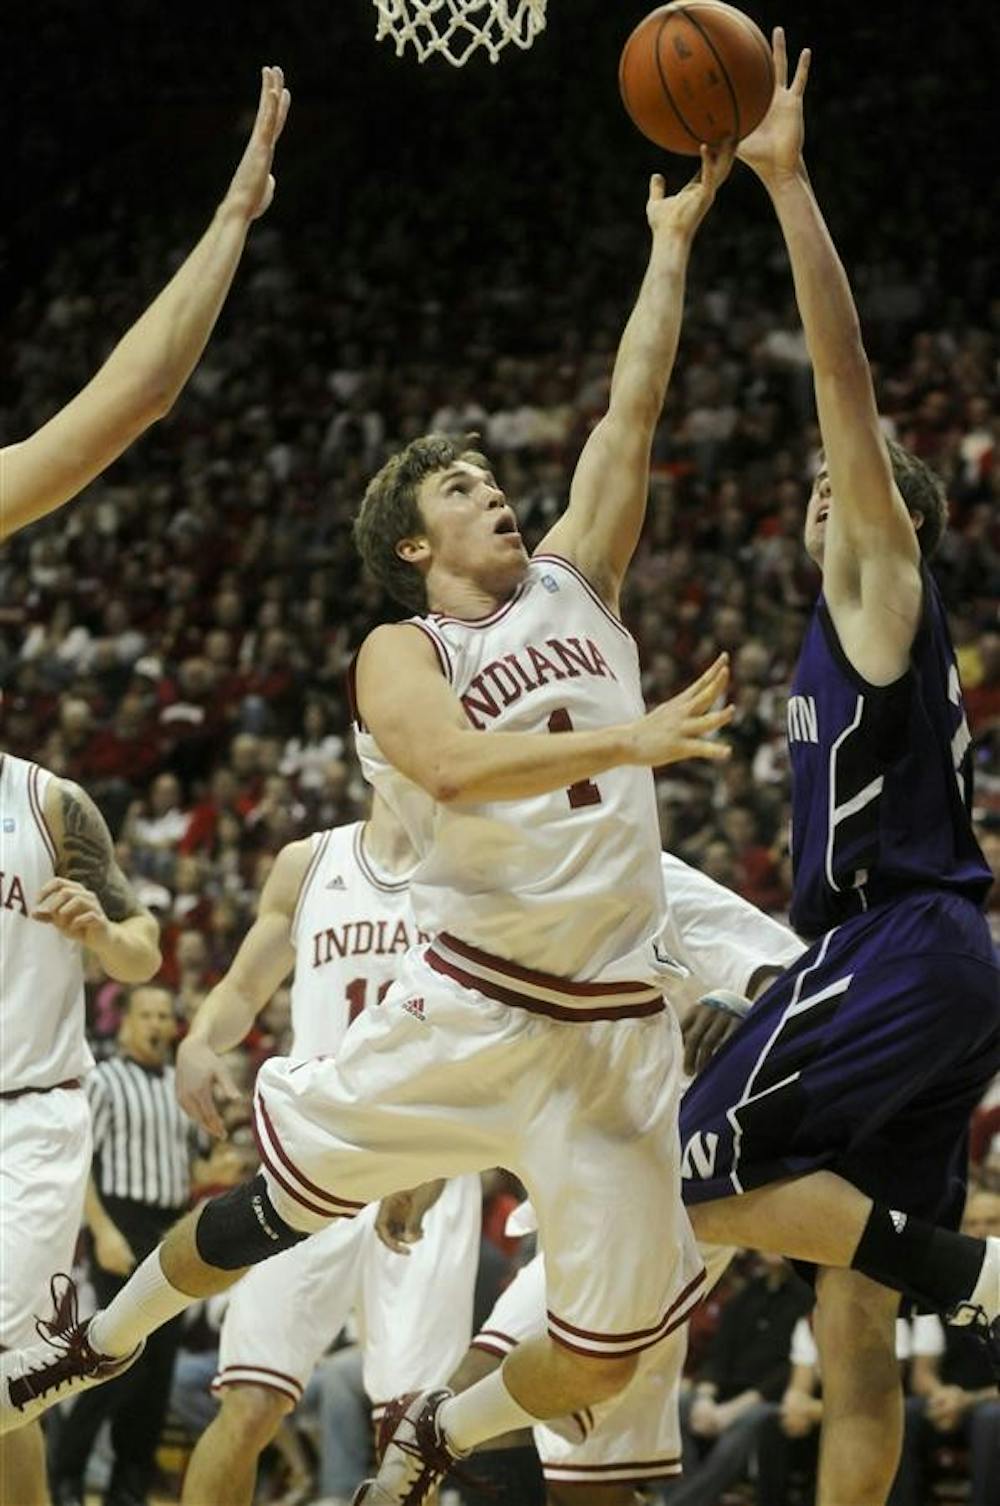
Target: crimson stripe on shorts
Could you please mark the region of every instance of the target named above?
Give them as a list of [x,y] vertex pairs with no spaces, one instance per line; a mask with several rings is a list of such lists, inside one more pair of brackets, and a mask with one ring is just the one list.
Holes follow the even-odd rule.
[[694,1290],[706,1278],[706,1272],[704,1267],[683,1290],[666,1311],[657,1324],[645,1329],[614,1334],[591,1331],[568,1323],[550,1310],[547,1314],[548,1318],[569,1332],[581,1337],[591,1338],[606,1342],[615,1342],[643,1338],[659,1330],[670,1318],[679,1306],[687,1300]]
[[37,764],[32,763],[29,768],[27,784],[30,808],[55,871],[57,871],[58,862],[56,846],[44,814],[43,803],[37,788],[41,770]]
[[504,974],[512,979],[573,997],[588,998],[605,998],[621,994],[650,993],[652,985],[639,981],[580,982],[526,967],[510,960],[497,957],[446,932],[437,935],[440,942],[469,962]]
[[[605,1479],[608,1483],[627,1484],[641,1484],[644,1479],[654,1478],[659,1474],[668,1475],[681,1473],[682,1463],[680,1456],[658,1460],[638,1461],[629,1460],[620,1464],[590,1465],[560,1464],[543,1464],[543,1474],[546,1480],[571,1484],[575,1481],[582,1484]],[[634,1475],[623,1475],[621,1471],[634,1471]]]
[[436,971],[449,977],[466,988],[477,991],[497,1001],[557,1020],[583,1023],[610,1020],[641,1018],[662,1012],[666,1006],[661,996],[642,1004],[624,1005],[617,1008],[587,1009],[555,1005],[501,986],[477,974],[468,972],[455,966],[436,953],[432,945],[424,954],[424,961]]
[[328,1220],[332,1220],[336,1215],[330,1210],[312,1202],[302,1196],[284,1176],[272,1160],[264,1145],[255,1120],[252,1126],[255,1141],[263,1163],[272,1177],[292,1199],[304,1207]]
[[[301,1383],[294,1377],[272,1368],[253,1364],[242,1364],[238,1362],[232,1362],[216,1375],[212,1383],[213,1388],[238,1383],[249,1375],[260,1376],[285,1383],[301,1397],[303,1390]],[[275,1384],[271,1389],[280,1389]],[[267,1384],[264,1379],[260,1384]]]
[[589,594],[594,602],[618,631],[629,640],[632,636],[622,621],[611,610],[599,595],[593,585],[574,563],[559,554],[541,553],[532,556],[532,563],[554,563],[568,570]]
[[273,1123],[267,1111],[262,1095],[258,1092],[256,1102],[277,1154],[284,1167],[306,1188],[316,1196],[336,1205],[335,1210],[348,1209],[356,1212],[366,1207],[364,1203],[337,1197],[314,1183],[301,1172],[284,1149],[274,1128]]
[[[588,1355],[607,1354],[611,1357],[626,1357],[652,1347],[666,1338],[685,1322],[704,1295],[700,1289],[707,1273],[703,1270],[698,1277],[688,1285],[667,1311],[659,1324],[649,1329],[618,1335],[598,1334],[566,1324],[549,1312],[548,1332],[551,1339],[574,1352]],[[575,1343],[564,1335],[562,1328],[584,1340],[591,1339],[591,1343],[581,1342]],[[612,1346],[636,1340],[629,1349],[599,1348],[595,1345]],[[677,1312],[678,1307],[685,1303],[681,1311]]]

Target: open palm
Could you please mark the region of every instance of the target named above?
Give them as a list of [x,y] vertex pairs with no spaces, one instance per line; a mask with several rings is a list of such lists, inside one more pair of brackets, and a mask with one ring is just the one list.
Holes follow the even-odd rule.
[[787,81],[787,52],[783,28],[775,27],[772,44],[775,79],[775,90],[768,112],[759,126],[739,143],[736,155],[763,178],[796,173],[801,166],[804,137],[803,100],[812,55],[807,48],[801,53],[791,85]]

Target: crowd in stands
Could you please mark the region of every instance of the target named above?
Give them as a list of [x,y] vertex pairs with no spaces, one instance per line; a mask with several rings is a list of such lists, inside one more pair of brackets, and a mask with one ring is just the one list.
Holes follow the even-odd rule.
[[[190,386],[170,417],[61,515],[24,532],[0,553],[0,739],[5,747],[85,784],[109,819],[124,867],[163,926],[164,974],[184,1027],[231,960],[276,853],[291,838],[363,815],[367,798],[354,756],[344,673],[367,628],[398,611],[359,570],[349,529],[367,480],[389,454],[426,430],[479,434],[531,543],[562,509],[581,444],[606,406],[614,348],[639,280],[645,241],[641,169],[628,182],[581,111],[580,80],[559,79],[555,102],[518,95],[512,106],[491,78],[478,105],[468,81],[448,82],[469,121],[371,144],[374,175],[350,159],[361,129],[307,98],[301,135],[289,134],[288,203],[255,230],[231,304]],[[624,617],[639,643],[651,703],[680,689],[724,647],[733,655],[734,757],[725,767],[677,765],[657,778],[664,844],[771,912],[784,913],[789,895],[784,698],[817,580],[800,547],[805,505],[820,456],[809,369],[776,229],[743,180],[725,191],[694,251],[681,353],[654,444],[649,517],[624,597]],[[838,92],[845,65],[833,58],[818,110],[819,191],[828,190],[858,296],[884,428],[939,470],[948,490],[951,526],[934,567],[952,618],[976,754],[978,832],[995,869],[1000,861],[1000,419],[1000,299],[990,297],[982,202],[974,177],[936,173],[937,203],[922,199],[943,83],[924,79],[924,111],[875,165],[868,148],[879,90],[873,66]],[[198,227],[193,210],[134,187],[144,146],[138,131],[110,163],[81,164],[70,232],[32,250],[66,206],[55,191],[8,230],[7,250],[23,279],[5,315],[0,404],[6,441],[30,431],[85,381]],[[289,1044],[289,993],[280,989],[243,1051],[245,1087],[262,1059]],[[109,1052],[119,1022],[119,988],[94,972],[88,980],[88,1019],[98,1054]],[[39,119],[21,161],[57,173],[49,122]],[[980,1171],[1000,1189],[1000,1154],[980,1128]],[[328,200],[321,195],[330,126],[339,157]],[[492,111],[491,178],[475,153]],[[941,47],[956,58],[961,38],[944,16]],[[422,150],[437,178],[407,171]],[[872,184],[893,185],[876,218]],[[835,130],[850,143],[838,157],[827,144]],[[1000,892],[990,910],[1000,937]],[[1000,1105],[983,1122],[1000,1131]]]

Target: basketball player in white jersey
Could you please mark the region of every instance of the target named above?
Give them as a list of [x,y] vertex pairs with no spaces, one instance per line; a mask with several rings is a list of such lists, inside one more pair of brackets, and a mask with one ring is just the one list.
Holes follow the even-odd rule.
[[576,469],[567,510],[529,561],[512,514],[484,459],[436,436],[412,443],[370,484],[356,530],[363,557],[424,616],[375,631],[362,647],[355,672],[363,766],[407,832],[419,858],[409,887],[417,923],[436,940],[408,954],[380,1009],[362,1013],[335,1058],[267,1062],[258,1076],[255,1106],[263,1173],[180,1222],[105,1311],[83,1325],[53,1324],[43,1342],[0,1360],[0,1428],[11,1428],[100,1379],[105,1362],[129,1363],[149,1332],[194,1300],[231,1285],[244,1268],[398,1189],[503,1163],[530,1191],[547,1253],[548,1334],[515,1350],[502,1369],[458,1397],[426,1392],[387,1416],[380,1478],[358,1494],[367,1506],[423,1502],[456,1457],[488,1438],[607,1399],[628,1383],[643,1349],[654,1346],[700,1297],[704,1278],[681,1203],[676,1122],[680,1060],[678,1027],[662,996],[671,965],[655,948],[665,904],[652,768],[687,757],[724,758],[715,736],[732,714],[716,707],[729,674],[723,657],[675,699],[646,712],[635,644],[617,616],[620,587],[644,522],[651,442],[677,346],[689,249],[733,156],[704,149],[699,176],[671,199],[657,175],[649,191],[650,264],[616,359],[608,413],[591,435]]
[[169,411],[193,370],[211,333],[240,260],[251,223],[266,211],[275,189],[270,172],[275,145],[283,127],[290,100],[280,68],[264,67],[259,105],[251,137],[228,190],[203,237],[153,303],[118,344],[96,375],[72,400],[26,440],[0,449],[0,541],[61,506],[103,472],[140,434]]
[[[92,950],[109,976],[128,982],[146,982],[159,968],[158,928],[152,916],[138,904],[114,857],[110,835],[100,813],[82,789],[28,762],[0,752],[0,1208],[0,1346],[9,1350],[35,1337],[34,1315],[47,1309],[49,1275],[70,1265],[80,1225],[90,1163],[90,1115],[80,1080],[94,1063],[85,1038],[83,948]],[[8,1437],[0,1447],[0,1500],[36,1506],[48,1501],[40,1430],[36,1424]]]
[[[299,1401],[316,1365],[354,1310],[360,1318],[365,1358],[365,1384],[378,1422],[382,1405],[400,1390],[443,1383],[455,1368],[470,1338],[481,1216],[479,1176],[463,1176],[421,1191],[418,1209],[408,1210],[418,1229],[430,1197],[437,1195],[413,1250],[386,1232],[387,1249],[376,1232],[376,1203],[251,1271],[235,1288],[224,1321],[215,1389],[221,1396],[221,1411],[198,1442],[185,1476],[183,1501],[191,1506],[251,1506],[258,1456]],[[177,1082],[180,1103],[210,1134],[224,1131],[215,1101],[234,1092],[221,1054],[236,1045],[293,967],[291,1059],[337,1054],[351,1022],[366,1008],[378,1009],[407,949],[430,939],[415,925],[407,885],[417,855],[383,801],[376,794],[369,819],[291,843],[280,852],[260,898],[258,913],[227,974],[207,997],[178,1053]]]
[[[544,1472],[549,1506],[634,1506],[638,1483],[677,1477],[681,1471],[681,1442],[677,1402],[687,1345],[687,1326],[682,1322],[657,1346],[644,1352],[628,1388],[604,1404],[534,1430],[534,1441]],[[689,974],[666,989],[672,1006],[687,1020],[698,1014],[696,1003],[703,996],[732,1011],[742,997],[748,1004],[803,953],[804,945],[791,930],[674,856],[664,853],[662,860],[669,907],[661,941]],[[540,1251],[504,1291],[449,1384],[457,1393],[493,1371],[521,1343],[545,1333],[545,1259]],[[708,1273],[706,1291],[716,1283],[732,1256],[731,1248],[702,1246],[701,1253]],[[513,1211],[507,1232],[522,1235],[536,1227],[532,1209],[526,1204]],[[718,1007],[700,1011],[708,1020],[728,1018]],[[701,1020],[697,1030],[700,1050],[705,1047]]]

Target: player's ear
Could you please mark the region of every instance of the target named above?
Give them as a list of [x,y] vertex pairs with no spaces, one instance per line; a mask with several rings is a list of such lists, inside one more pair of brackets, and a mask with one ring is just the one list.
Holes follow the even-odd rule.
[[395,544],[395,551],[398,557],[408,564],[415,564],[429,560],[431,551],[429,541],[425,535],[418,535],[413,537],[401,539]]

